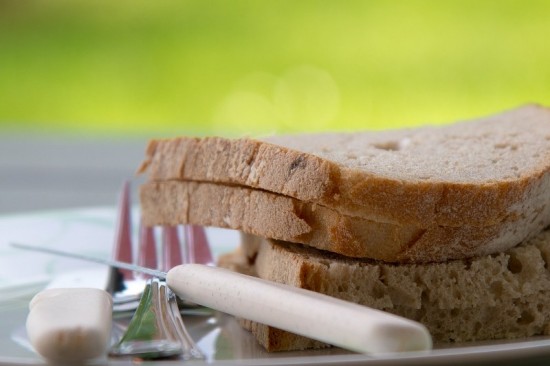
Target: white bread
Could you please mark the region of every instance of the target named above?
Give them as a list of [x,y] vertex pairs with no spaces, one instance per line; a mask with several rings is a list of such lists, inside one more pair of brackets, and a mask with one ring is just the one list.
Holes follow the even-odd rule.
[[448,227],[433,225],[428,228],[377,222],[358,217],[346,216],[333,209],[284,196],[250,188],[202,182],[178,181],[148,182],[140,187],[143,223],[147,225],[165,225],[190,224],[231,228],[264,237],[300,243],[352,257],[369,258],[392,262],[410,262],[419,263],[471,257],[503,251],[536,234],[550,223],[550,204],[538,212],[483,227],[466,226]]
[[[428,328],[436,342],[463,341],[525,337],[540,334],[550,334],[550,247],[550,231],[546,230],[533,239],[503,253],[465,260],[458,260],[445,263],[394,265],[348,258],[302,246],[270,240],[262,240],[257,253],[253,255],[259,239],[246,235],[243,241],[244,251],[222,257],[220,265],[228,267],[253,269],[259,277],[319,292],[404,316],[421,322]],[[243,325],[252,331],[264,347],[271,351],[318,348],[326,345],[264,325],[243,320]]]
[[195,138],[188,137],[151,141],[141,171],[148,170],[150,180],[194,180],[235,184],[261,189],[330,207],[341,213],[378,222],[426,228],[436,225],[458,227],[466,225],[483,227],[534,215],[550,204],[550,110],[533,104],[492,116],[448,126],[377,132],[314,134],[269,137],[262,141],[253,139]]

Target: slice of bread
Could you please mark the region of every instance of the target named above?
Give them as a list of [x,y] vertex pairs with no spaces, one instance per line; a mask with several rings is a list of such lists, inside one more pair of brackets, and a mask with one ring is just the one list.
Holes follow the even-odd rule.
[[538,233],[550,223],[550,205],[531,215],[519,217],[483,227],[464,226],[458,227],[448,227],[433,225],[427,228],[378,222],[342,214],[333,209],[284,196],[250,188],[203,182],[179,181],[148,182],[141,186],[141,206],[144,225],[164,225],[191,224],[231,228],[264,237],[305,244],[321,249],[353,257],[378,259],[389,262],[407,262],[420,263],[470,257],[503,251]]
[[375,221],[426,228],[435,225],[459,227],[465,225],[482,227],[532,214],[550,204],[550,109],[534,105],[529,105],[493,116],[446,126],[378,132],[312,134],[270,137],[263,140],[186,137],[151,141],[141,171],[148,170],[151,180],[195,180],[236,184],[265,190],[330,207],[342,213]]
[[[435,342],[464,341],[525,337],[540,334],[550,334],[550,245],[550,230],[546,230],[533,239],[503,253],[480,257],[469,260],[458,260],[445,263],[397,265],[352,259],[302,246],[271,240],[262,240],[258,248],[258,239],[245,235],[243,242],[244,250],[221,258],[220,265],[230,267],[234,263],[240,263],[241,268],[253,269],[260,278],[296,286],[404,316],[422,323],[428,328]],[[270,351],[290,350],[323,347],[321,343],[260,324],[244,320],[242,324],[254,333],[262,345]],[[253,254],[254,248],[259,250],[248,259],[244,253]]]

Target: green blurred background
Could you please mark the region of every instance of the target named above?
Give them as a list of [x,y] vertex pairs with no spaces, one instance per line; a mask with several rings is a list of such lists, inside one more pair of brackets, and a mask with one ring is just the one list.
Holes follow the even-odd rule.
[[444,122],[488,114],[529,102],[550,103],[550,1],[192,1],[56,1],[0,0],[0,131],[65,132],[92,135],[132,136],[190,134],[259,135],[277,132],[376,129]]

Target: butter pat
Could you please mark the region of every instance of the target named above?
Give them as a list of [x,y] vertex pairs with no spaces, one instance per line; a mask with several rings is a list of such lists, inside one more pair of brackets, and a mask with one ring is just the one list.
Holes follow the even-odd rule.
[[30,312],[27,318],[26,327],[29,339],[36,351],[45,358],[54,361],[75,361],[95,358],[105,354],[110,341],[110,337],[112,322],[112,298],[108,293],[100,289],[88,288],[59,288],[44,290],[36,295],[29,304]]

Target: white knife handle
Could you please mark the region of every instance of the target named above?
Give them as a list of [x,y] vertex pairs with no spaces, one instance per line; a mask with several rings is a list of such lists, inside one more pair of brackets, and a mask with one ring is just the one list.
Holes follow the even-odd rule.
[[272,326],[350,350],[362,353],[386,353],[391,352],[429,350],[432,346],[431,336],[424,326],[416,322],[381,311],[341,300],[321,294],[244,275],[224,269],[196,264],[185,264],[172,268],[167,275],[167,284],[177,295],[185,299],[229,314]]
[[58,288],[45,290],[35,295],[29,305],[29,313],[26,324],[27,333],[30,341],[36,351],[48,360],[66,364],[82,364],[83,360],[96,358],[105,355],[110,341],[112,317],[112,300],[110,295],[103,290],[92,288]]

